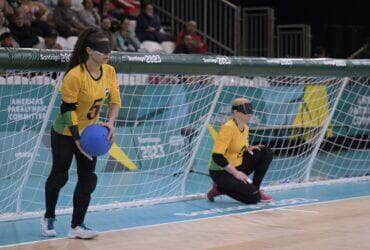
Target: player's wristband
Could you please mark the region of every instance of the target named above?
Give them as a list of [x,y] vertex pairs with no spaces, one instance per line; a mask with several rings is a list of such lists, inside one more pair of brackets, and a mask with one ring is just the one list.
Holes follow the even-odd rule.
[[69,127],[70,131],[72,135],[72,137],[75,141],[80,139],[81,138],[79,132],[78,127],[77,125],[73,125]]
[[67,112],[70,111],[75,111],[77,108],[78,103],[77,102],[75,103],[67,103],[63,101],[62,102],[62,103],[60,107],[61,113],[62,115]]

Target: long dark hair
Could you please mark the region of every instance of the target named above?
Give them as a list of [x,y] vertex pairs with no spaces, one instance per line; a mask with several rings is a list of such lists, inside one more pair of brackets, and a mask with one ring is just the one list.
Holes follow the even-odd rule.
[[67,73],[73,68],[76,66],[86,62],[88,58],[88,54],[86,51],[87,44],[92,43],[98,42],[108,38],[105,33],[101,29],[93,28],[89,28],[85,30],[79,35],[79,36],[74,48],[66,73]]

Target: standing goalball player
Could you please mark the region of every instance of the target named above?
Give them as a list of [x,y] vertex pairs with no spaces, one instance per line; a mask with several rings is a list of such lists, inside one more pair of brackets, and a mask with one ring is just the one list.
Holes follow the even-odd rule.
[[45,193],[46,211],[44,216],[41,220],[42,235],[52,237],[57,235],[54,225],[55,219],[55,210],[60,189],[65,185],[68,179],[68,173],[74,155],[76,159],[78,180],[73,194],[73,210],[71,226],[69,236],[75,238],[92,238],[97,236],[98,232],[87,227],[83,222],[91,199],[91,195],[97,185],[97,175],[94,173],[97,159],[88,155],[82,150],[80,142],[80,135],[84,128],[99,121],[99,112],[106,99],[110,105],[109,120],[104,125],[109,128],[109,139],[114,142],[114,125],[121,103],[115,69],[107,63],[111,49],[109,40],[100,29],[88,28],[80,35],[76,44],[66,73],[61,86],[62,102],[60,110],[51,130],[52,168],[45,185]]
[[[268,202],[272,200],[272,196],[265,193],[260,186],[272,160],[273,156],[272,150],[262,145],[252,146],[249,145],[249,129],[246,124],[252,118],[253,112],[252,104],[248,99],[242,98],[235,98],[232,103],[232,116],[226,123],[221,126],[219,133],[215,141],[210,167],[210,175],[214,183],[212,187],[206,195],[208,201],[214,201],[214,197],[224,194],[229,196],[234,199],[247,204],[254,204],[260,202]],[[253,182],[247,177],[253,172]]]

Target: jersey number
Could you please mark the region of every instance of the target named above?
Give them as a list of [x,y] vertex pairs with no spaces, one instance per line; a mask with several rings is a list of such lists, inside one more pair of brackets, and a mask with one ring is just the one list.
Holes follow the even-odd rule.
[[100,99],[96,99],[93,104],[90,108],[88,114],[87,113],[87,118],[90,120],[95,118],[98,114],[101,107],[101,103],[103,100],[101,97]]

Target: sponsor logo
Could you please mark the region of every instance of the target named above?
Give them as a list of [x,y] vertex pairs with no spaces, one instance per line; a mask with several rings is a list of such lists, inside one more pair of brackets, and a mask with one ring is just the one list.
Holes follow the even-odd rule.
[[149,64],[160,63],[162,62],[161,57],[158,55],[146,55],[144,56],[127,56],[128,60],[128,61],[139,62],[144,62]]
[[221,65],[226,65],[231,64],[231,60],[227,57],[218,57],[214,58],[204,58],[202,59],[204,63],[213,63]]
[[346,66],[346,62],[343,60],[331,60],[329,61],[323,61],[323,64],[326,65],[340,66],[342,67]]
[[67,53],[62,53],[61,55],[60,53],[60,58],[61,62],[69,62],[72,55],[73,54]]
[[154,159],[158,158],[163,157],[165,156],[165,152],[163,146],[164,145],[160,145],[154,144],[156,145],[140,146],[139,148],[141,152],[141,155],[142,159]]
[[269,63],[273,63],[283,65],[291,65],[293,64],[293,60],[291,59],[268,59],[267,62]]
[[138,140],[139,144],[150,144],[148,145],[143,145],[139,146],[139,150],[141,151],[141,158],[144,159],[153,159],[163,157],[165,156],[165,151],[163,145],[159,144],[157,144],[161,142],[161,138],[157,137],[148,137],[144,138],[142,137],[138,137]]
[[69,53],[61,53],[59,54],[40,54],[40,60],[44,61],[48,60],[55,61],[59,61],[63,63],[65,62],[69,62],[70,60],[71,54]]

